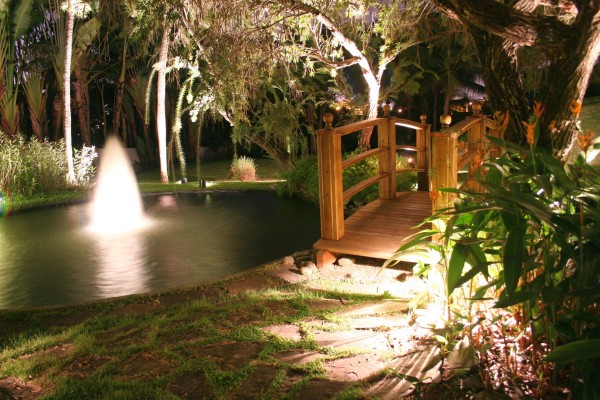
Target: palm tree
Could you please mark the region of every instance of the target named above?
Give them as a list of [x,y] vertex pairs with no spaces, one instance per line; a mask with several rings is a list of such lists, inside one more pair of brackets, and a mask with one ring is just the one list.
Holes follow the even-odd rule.
[[159,59],[156,67],[157,71],[157,101],[156,118],[158,142],[160,169],[160,183],[168,183],[167,150],[167,127],[165,107],[166,78],[169,44],[169,26],[164,28],[161,40],[159,54]]
[[75,177],[73,157],[72,135],[71,128],[71,105],[70,86],[71,65],[73,41],[73,34],[75,15],[75,2],[78,0],[68,0],[66,15],[66,40],[64,64],[63,78],[64,88],[63,99],[64,121],[64,134],[66,146],[66,153],[68,173],[68,180],[71,182],[75,182]]

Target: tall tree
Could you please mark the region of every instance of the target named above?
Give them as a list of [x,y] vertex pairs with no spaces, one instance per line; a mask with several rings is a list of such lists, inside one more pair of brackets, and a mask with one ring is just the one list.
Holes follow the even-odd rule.
[[157,88],[156,99],[157,103],[156,114],[157,133],[160,167],[160,179],[161,183],[168,183],[167,150],[167,126],[165,105],[166,97],[166,80],[170,29],[168,25],[163,28],[162,38],[160,43],[159,58],[156,68],[157,72]]
[[71,120],[71,105],[70,84],[71,66],[73,39],[73,34],[75,15],[76,0],[68,0],[66,12],[66,37],[65,56],[63,76],[64,88],[63,111],[64,109],[64,134],[66,146],[66,154],[68,173],[68,180],[71,182],[75,182],[72,139]]
[[519,62],[522,52],[535,47],[538,55],[537,68],[546,70],[547,81],[545,86],[537,91],[538,99],[546,105],[539,122],[540,132],[539,145],[553,148],[555,153],[564,156],[573,149],[576,129],[572,112],[582,100],[600,50],[600,0],[576,1],[559,0],[550,3],[537,0],[433,0],[437,5],[450,15],[458,19],[466,26],[474,41],[490,99],[496,109],[510,111],[511,118],[507,131],[508,138],[514,141],[522,141],[524,137],[523,121],[527,121],[530,111],[526,87],[523,81],[524,71]]
[[[367,87],[368,100],[365,115],[369,118],[376,118],[381,97],[382,80],[389,64],[401,53],[412,46],[425,40],[432,40],[431,35],[419,30],[427,25],[419,23],[429,14],[428,2],[418,1],[394,0],[386,1],[366,1],[362,2],[319,0],[280,0],[275,2],[274,18],[280,21],[279,25],[285,27],[281,32],[288,33],[285,42],[289,45],[291,56],[304,57],[309,67],[313,62],[321,63],[333,69],[347,68],[357,64],[360,69],[360,73]],[[361,135],[358,144],[363,148],[369,148],[372,129],[365,129]],[[282,15],[288,16],[282,20]]]

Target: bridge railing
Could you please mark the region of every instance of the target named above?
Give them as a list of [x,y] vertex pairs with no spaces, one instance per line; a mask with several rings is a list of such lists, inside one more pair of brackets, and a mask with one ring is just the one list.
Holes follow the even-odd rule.
[[[499,149],[488,140],[488,136],[499,137],[506,125],[480,114],[481,106],[474,104],[473,109],[473,115],[450,127],[451,118],[448,114],[441,117],[442,131],[432,133],[432,144],[430,190],[433,211],[445,209],[452,206],[456,197],[456,193],[440,192],[440,188],[467,188],[477,191],[482,190],[474,180],[475,174],[487,157],[493,157],[499,154]],[[459,177],[460,170],[466,172],[466,178],[461,181]]]
[[[333,118],[332,114],[326,114],[324,118],[326,128],[317,131],[320,202],[321,238],[325,239],[338,240],[344,236],[344,203],[357,193],[374,184],[379,183],[379,199],[390,200],[396,198],[396,173],[408,171],[417,171],[420,176],[419,186],[421,190],[428,190],[427,175],[430,164],[429,150],[430,146],[430,128],[423,117],[420,123],[389,116],[389,107],[384,107],[384,117],[366,120],[335,128],[332,126]],[[378,147],[363,152],[342,161],[342,151],[341,140],[342,136],[365,129],[377,128]],[[354,164],[372,156],[377,156],[379,168],[378,174],[368,178],[349,188],[344,188],[342,176],[343,170]],[[396,146],[396,125],[416,129],[416,146]],[[397,150],[416,151],[416,159],[413,165],[403,169],[396,169],[396,156]]]

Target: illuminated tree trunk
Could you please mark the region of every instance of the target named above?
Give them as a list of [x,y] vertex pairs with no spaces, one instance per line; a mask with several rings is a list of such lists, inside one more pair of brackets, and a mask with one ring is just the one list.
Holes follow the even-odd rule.
[[75,17],[73,8],[74,4],[74,0],[69,0],[66,14],[66,46],[63,81],[64,83],[64,130],[68,175],[68,179],[71,183],[75,181],[72,140],[71,123],[71,110],[70,83],[71,61],[72,57],[73,35],[74,21]]
[[162,36],[158,65],[157,68],[157,108],[156,112],[157,134],[159,154],[160,170],[160,179],[161,183],[168,183],[167,150],[167,130],[165,104],[166,96],[166,69],[168,56],[169,36],[169,30],[166,26]]

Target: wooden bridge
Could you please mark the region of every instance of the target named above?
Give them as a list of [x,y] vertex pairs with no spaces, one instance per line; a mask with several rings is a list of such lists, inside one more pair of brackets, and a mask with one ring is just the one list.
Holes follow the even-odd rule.
[[[473,105],[474,114],[450,128],[450,116],[442,116],[442,131],[431,133],[424,116],[417,122],[390,116],[388,107],[384,107],[384,117],[361,121],[340,127],[332,127],[333,115],[327,114],[324,119],[326,127],[317,132],[320,202],[321,237],[313,246],[317,251],[317,267],[333,264],[339,255],[352,255],[389,259],[407,239],[421,228],[415,228],[436,210],[447,208],[454,200],[454,194],[438,192],[439,188],[459,186],[459,171],[466,170],[466,184],[473,185],[473,175],[489,152],[497,151],[487,139],[487,135],[498,137],[503,128],[499,123],[480,114],[481,106]],[[363,129],[375,129],[379,146],[342,161],[341,137]],[[343,188],[342,171],[352,165],[373,156],[378,157],[379,173],[349,188]],[[379,183],[379,198],[361,208],[345,220],[344,214],[344,204],[353,196],[367,187]],[[396,193],[396,175],[408,172],[416,172],[418,176],[418,191]],[[416,143],[409,145],[396,144],[396,126],[412,129],[416,132]],[[401,150],[415,152],[415,162],[407,168],[396,168],[396,153]],[[403,261],[417,261],[406,256]]]

